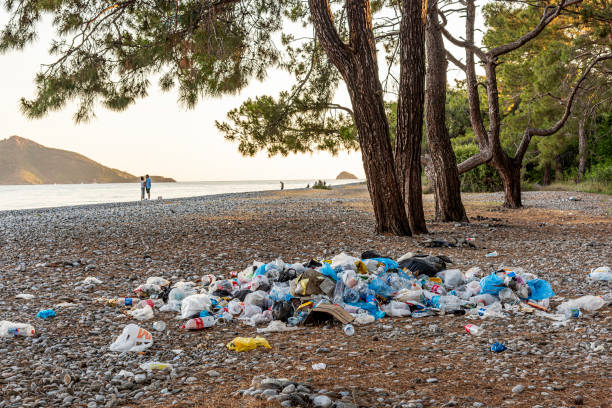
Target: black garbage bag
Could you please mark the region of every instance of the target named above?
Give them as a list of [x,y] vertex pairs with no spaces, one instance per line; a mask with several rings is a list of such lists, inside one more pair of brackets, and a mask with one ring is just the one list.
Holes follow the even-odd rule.
[[171,285],[165,286],[167,287],[162,288],[162,292],[158,295],[160,299],[162,299],[166,304],[168,301],[168,297],[171,290]]
[[407,269],[413,272],[417,275],[422,274],[432,277],[438,272],[446,269],[446,263],[453,263],[448,257],[444,256],[420,255],[417,255],[403,260],[399,262],[400,269]]
[[303,264],[305,268],[314,268],[323,266],[323,264],[314,259],[312,259],[308,262]]
[[222,297],[229,297],[231,296],[231,292],[221,289],[217,289],[219,290],[215,290],[212,294],[213,296]]
[[376,258],[384,258],[380,254],[372,250],[367,250],[361,254],[361,258],[362,260]]
[[281,271],[279,275],[278,282],[286,282],[295,279],[297,276],[295,269],[291,268],[289,269],[285,269]]
[[284,322],[288,322],[288,318],[292,317],[294,313],[294,309],[293,305],[289,302],[285,301],[278,301],[273,304],[272,308],[272,312],[274,320],[279,320]]
[[240,300],[242,303],[248,294],[252,292],[251,290],[246,289],[238,291],[235,295],[234,298]]

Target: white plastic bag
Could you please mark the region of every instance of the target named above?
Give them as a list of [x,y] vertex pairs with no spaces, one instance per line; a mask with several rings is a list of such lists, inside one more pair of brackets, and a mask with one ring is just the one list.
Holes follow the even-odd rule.
[[395,317],[401,317],[410,316],[411,314],[410,306],[403,302],[399,302],[394,300],[383,306],[383,310],[387,315]]
[[299,330],[299,328],[294,326],[289,326],[283,322],[279,320],[274,320],[269,323],[267,327],[263,328],[258,328],[256,333],[270,333],[283,332]]
[[123,352],[138,352],[143,351],[150,347],[153,343],[153,341],[151,333],[135,324],[128,324],[123,330],[120,336],[110,346],[110,351]]
[[141,321],[149,320],[153,318],[154,314],[153,309],[148,305],[143,306],[145,307],[133,309],[127,312],[127,314],[131,316],[135,319]]
[[357,314],[353,323],[355,325],[361,326],[373,323],[375,320],[374,316],[371,315],[367,313],[361,313]]
[[359,279],[356,274],[354,270],[347,270],[349,271],[345,271],[342,275],[342,281],[346,287],[353,288],[358,285],[359,281]]
[[463,275],[459,269],[449,269],[440,272],[441,275],[443,275],[443,280],[446,287],[451,289],[455,288],[460,285],[463,281]]
[[262,291],[256,291],[251,293],[247,294],[244,300],[245,305],[249,304],[257,306],[263,309],[266,307],[266,303],[268,298],[268,294],[266,292]]
[[355,262],[359,260],[359,259],[346,254],[346,253],[342,252],[331,259],[332,263],[331,262],[331,267],[335,270],[338,266],[343,270],[351,270],[356,271],[357,269]]
[[591,280],[600,281],[612,281],[612,269],[606,266],[602,266],[591,270],[589,277]]
[[162,287],[168,286],[170,283],[171,282],[166,279],[161,277],[149,277],[146,282],[146,284],[151,284],[158,285]]
[[210,296],[206,294],[197,294],[186,297],[182,302],[181,305],[181,319],[188,319],[194,317],[198,317],[203,310],[211,311],[211,303]]
[[230,314],[235,315],[239,315],[242,311],[244,307],[244,304],[237,299],[233,299],[228,303],[227,307]]
[[88,276],[81,282],[79,283],[84,284],[101,284],[102,282],[102,281],[94,277],[90,276]]
[[262,309],[256,305],[248,304],[245,303],[244,306],[243,311],[244,309],[243,317],[246,318],[250,318],[255,315],[258,314],[262,313]]
[[412,289],[403,289],[398,292],[394,299],[398,301],[405,302],[409,302],[420,301],[423,294],[424,293],[422,289],[410,290]]
[[579,298],[574,299],[561,303],[556,309],[563,314],[568,310],[577,308],[584,312],[592,312],[597,310],[603,307],[606,303],[602,297],[590,295],[586,295]]

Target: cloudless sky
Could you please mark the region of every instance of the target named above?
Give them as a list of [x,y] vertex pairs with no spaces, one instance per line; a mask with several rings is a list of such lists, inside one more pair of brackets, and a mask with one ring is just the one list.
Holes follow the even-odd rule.
[[[192,111],[179,107],[176,92],[161,92],[154,81],[149,89],[149,96],[136,102],[123,112],[115,112],[99,107],[95,111],[96,117],[88,123],[75,125],[72,117],[76,109],[72,104],[60,111],[52,112],[42,119],[28,120],[19,110],[20,97],[32,98],[35,93],[34,77],[40,68],[40,64],[52,61],[47,50],[54,33],[49,24],[42,24],[39,30],[39,40],[20,52],[14,51],[0,55],[0,140],[15,135],[27,138],[46,146],[78,152],[104,165],[139,175],[147,173],[172,177],[180,181],[219,180],[242,180],[334,178],[341,171],[348,171],[361,178],[365,178],[360,152],[344,152],[335,157],[327,153],[302,154],[269,158],[264,151],[253,157],[242,157],[237,150],[237,144],[226,141],[214,125],[215,120],[224,121],[228,111],[238,106],[249,97],[265,94],[277,95],[279,91],[290,88],[291,77],[282,71],[271,71],[265,82],[254,81],[238,95],[219,98],[204,97]],[[351,106],[343,83],[337,95],[338,102]],[[0,11],[0,26],[4,25],[8,17],[3,7]],[[456,20],[456,28],[461,32],[463,22]],[[450,78],[458,76],[455,71],[448,74]]]

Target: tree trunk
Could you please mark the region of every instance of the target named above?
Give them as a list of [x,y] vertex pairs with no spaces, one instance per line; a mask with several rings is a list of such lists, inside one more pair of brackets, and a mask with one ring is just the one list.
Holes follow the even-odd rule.
[[555,181],[558,182],[562,182],[563,180],[563,170],[560,155],[556,155],[554,159],[555,169]]
[[503,165],[495,164],[495,167],[498,171],[502,180],[504,188],[504,201],[503,206],[507,208],[518,208],[522,207],[521,194],[521,165],[517,165],[508,158],[507,162]]
[[423,121],[424,89],[425,71],[424,38],[424,23],[421,16],[422,6],[421,0],[401,0],[402,19],[400,25],[400,69],[399,94],[397,112],[397,125],[395,149],[395,163],[399,186],[404,198],[405,208],[409,221],[412,233],[427,233],[422,200],[421,171],[421,148]]
[[544,166],[543,185],[550,185],[551,183],[551,166],[550,162],[546,162],[545,166]]
[[586,153],[587,143],[585,127],[587,118],[584,114],[579,121],[578,133],[579,141],[579,161],[577,181],[579,183],[584,175],[586,168]]
[[436,215],[436,221],[468,221],[461,199],[460,182],[455,155],[453,151],[445,121],[445,108],[447,73],[447,63],[442,35],[437,23],[437,0],[430,0],[428,7],[428,15],[429,21],[426,32],[426,50],[427,62],[426,85],[426,130],[433,171],[433,178],[430,178],[434,192]]
[[382,87],[378,77],[378,69],[369,0],[355,0],[347,2],[347,17],[349,25],[350,45],[345,44],[340,38],[335,28],[327,0],[309,0],[311,14],[317,37],[328,57],[340,72],[347,86],[353,108],[355,125],[358,131],[365,173],[375,216],[377,233],[390,233],[398,235],[411,235],[410,227],[405,210],[403,200],[395,174],[393,154],[391,147],[388,123],[384,107]]

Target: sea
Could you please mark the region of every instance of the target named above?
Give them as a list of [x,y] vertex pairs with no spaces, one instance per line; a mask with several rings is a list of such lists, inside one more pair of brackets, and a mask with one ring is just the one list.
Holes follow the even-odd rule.
[[[139,201],[140,197],[140,183],[77,184],[19,185],[0,185],[0,211],[94,204]],[[155,201],[159,197],[166,199],[172,199],[230,193],[250,192],[280,190],[280,180],[253,180],[251,181],[208,181],[164,183],[153,183],[151,191],[151,199]],[[308,185],[312,186],[315,180],[283,180],[285,189],[295,189],[304,188]],[[360,182],[365,180],[346,180],[326,179],[326,183],[332,186]]]

